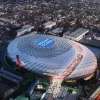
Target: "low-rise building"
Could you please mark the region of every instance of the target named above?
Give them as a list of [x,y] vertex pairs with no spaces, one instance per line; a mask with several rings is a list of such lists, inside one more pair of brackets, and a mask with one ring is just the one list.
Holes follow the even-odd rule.
[[22,29],[17,30],[17,37],[25,34],[31,32],[34,28],[35,27],[30,25],[26,25],[21,28]]

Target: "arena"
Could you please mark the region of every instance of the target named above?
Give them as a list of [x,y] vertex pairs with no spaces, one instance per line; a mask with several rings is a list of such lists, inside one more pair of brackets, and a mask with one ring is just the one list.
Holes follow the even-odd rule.
[[24,36],[20,37],[19,37],[14,40],[9,44],[7,49],[8,57],[14,62],[19,64],[19,66],[22,66],[29,71],[42,75],[45,75],[49,77],[51,82],[50,88],[48,89],[48,93],[51,93],[51,88],[56,87],[53,92],[53,96],[55,97],[59,94],[61,85],[63,81],[63,80],[72,79],[82,78],[87,79],[94,75],[95,72],[97,67],[97,63],[95,55],[87,48],[84,46],[78,43],[71,40],[66,39],[59,37],[47,35],[32,34]]

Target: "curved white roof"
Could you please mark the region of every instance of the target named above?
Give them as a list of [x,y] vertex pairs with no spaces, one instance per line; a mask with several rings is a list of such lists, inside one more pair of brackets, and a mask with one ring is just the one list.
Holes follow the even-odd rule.
[[82,48],[82,52],[81,52],[83,55],[83,57],[81,61],[77,66],[75,70],[68,76],[69,80],[71,78],[78,78],[80,76],[81,77],[85,77],[86,79],[86,75],[88,77],[90,75],[94,73],[97,67],[97,62],[96,58],[92,52],[87,48],[81,45],[79,46]]
[[[8,50],[8,55],[15,63],[16,59],[16,55],[19,55],[20,60],[26,65],[24,67],[28,70],[33,72],[50,76],[61,75],[65,72],[69,75],[69,78],[76,77],[84,76],[85,74],[85,73],[83,73],[83,74],[79,71],[85,72],[83,71],[89,69],[93,70],[91,72],[94,72],[96,68],[96,59],[93,53],[85,47],[73,41],[58,37],[47,35],[29,34],[31,35],[28,35],[17,38],[10,43],[7,50]],[[78,58],[79,55],[82,55],[82,59],[76,64],[73,64]],[[83,50],[80,52],[79,48]],[[89,74],[89,71],[88,73],[86,73],[87,74]],[[94,64],[93,62],[94,60]]]

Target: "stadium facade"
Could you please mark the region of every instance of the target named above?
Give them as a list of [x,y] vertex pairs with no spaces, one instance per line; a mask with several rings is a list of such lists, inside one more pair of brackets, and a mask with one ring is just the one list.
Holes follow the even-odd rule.
[[[18,61],[20,63],[18,64],[24,67],[24,68],[34,73],[35,73],[48,76],[51,77],[52,83],[50,87],[51,88],[55,86],[56,84],[56,88],[53,90],[56,97],[60,89],[61,83],[66,79],[67,79],[86,78],[91,76],[95,73],[97,66],[97,61],[95,56],[89,49],[82,45],[78,43],[71,40],[68,40],[64,38],[54,36],[46,35],[45,35],[32,34],[20,37],[19,37],[14,40],[9,44],[7,49],[8,57],[14,62]],[[49,94],[51,92],[49,88],[48,90]]]

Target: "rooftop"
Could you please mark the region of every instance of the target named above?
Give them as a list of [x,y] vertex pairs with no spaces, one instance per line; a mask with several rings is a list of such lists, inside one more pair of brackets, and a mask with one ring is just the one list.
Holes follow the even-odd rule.
[[[49,76],[54,76],[56,75],[63,74],[63,72],[66,77],[66,74],[70,75],[69,78],[81,77],[83,77],[85,74],[88,75],[88,73],[91,74],[95,71],[96,65],[96,59],[93,53],[85,47],[80,44],[77,43],[73,41],[58,37],[54,36],[47,35],[32,34],[28,35],[17,38],[10,43],[8,47],[8,55],[15,63],[17,59],[16,56],[17,54],[19,57],[19,59],[26,69],[39,74],[43,74]],[[73,71],[74,67],[75,69],[75,71]],[[73,72],[71,75],[72,70]],[[74,62],[78,61],[77,62],[77,63]]]

